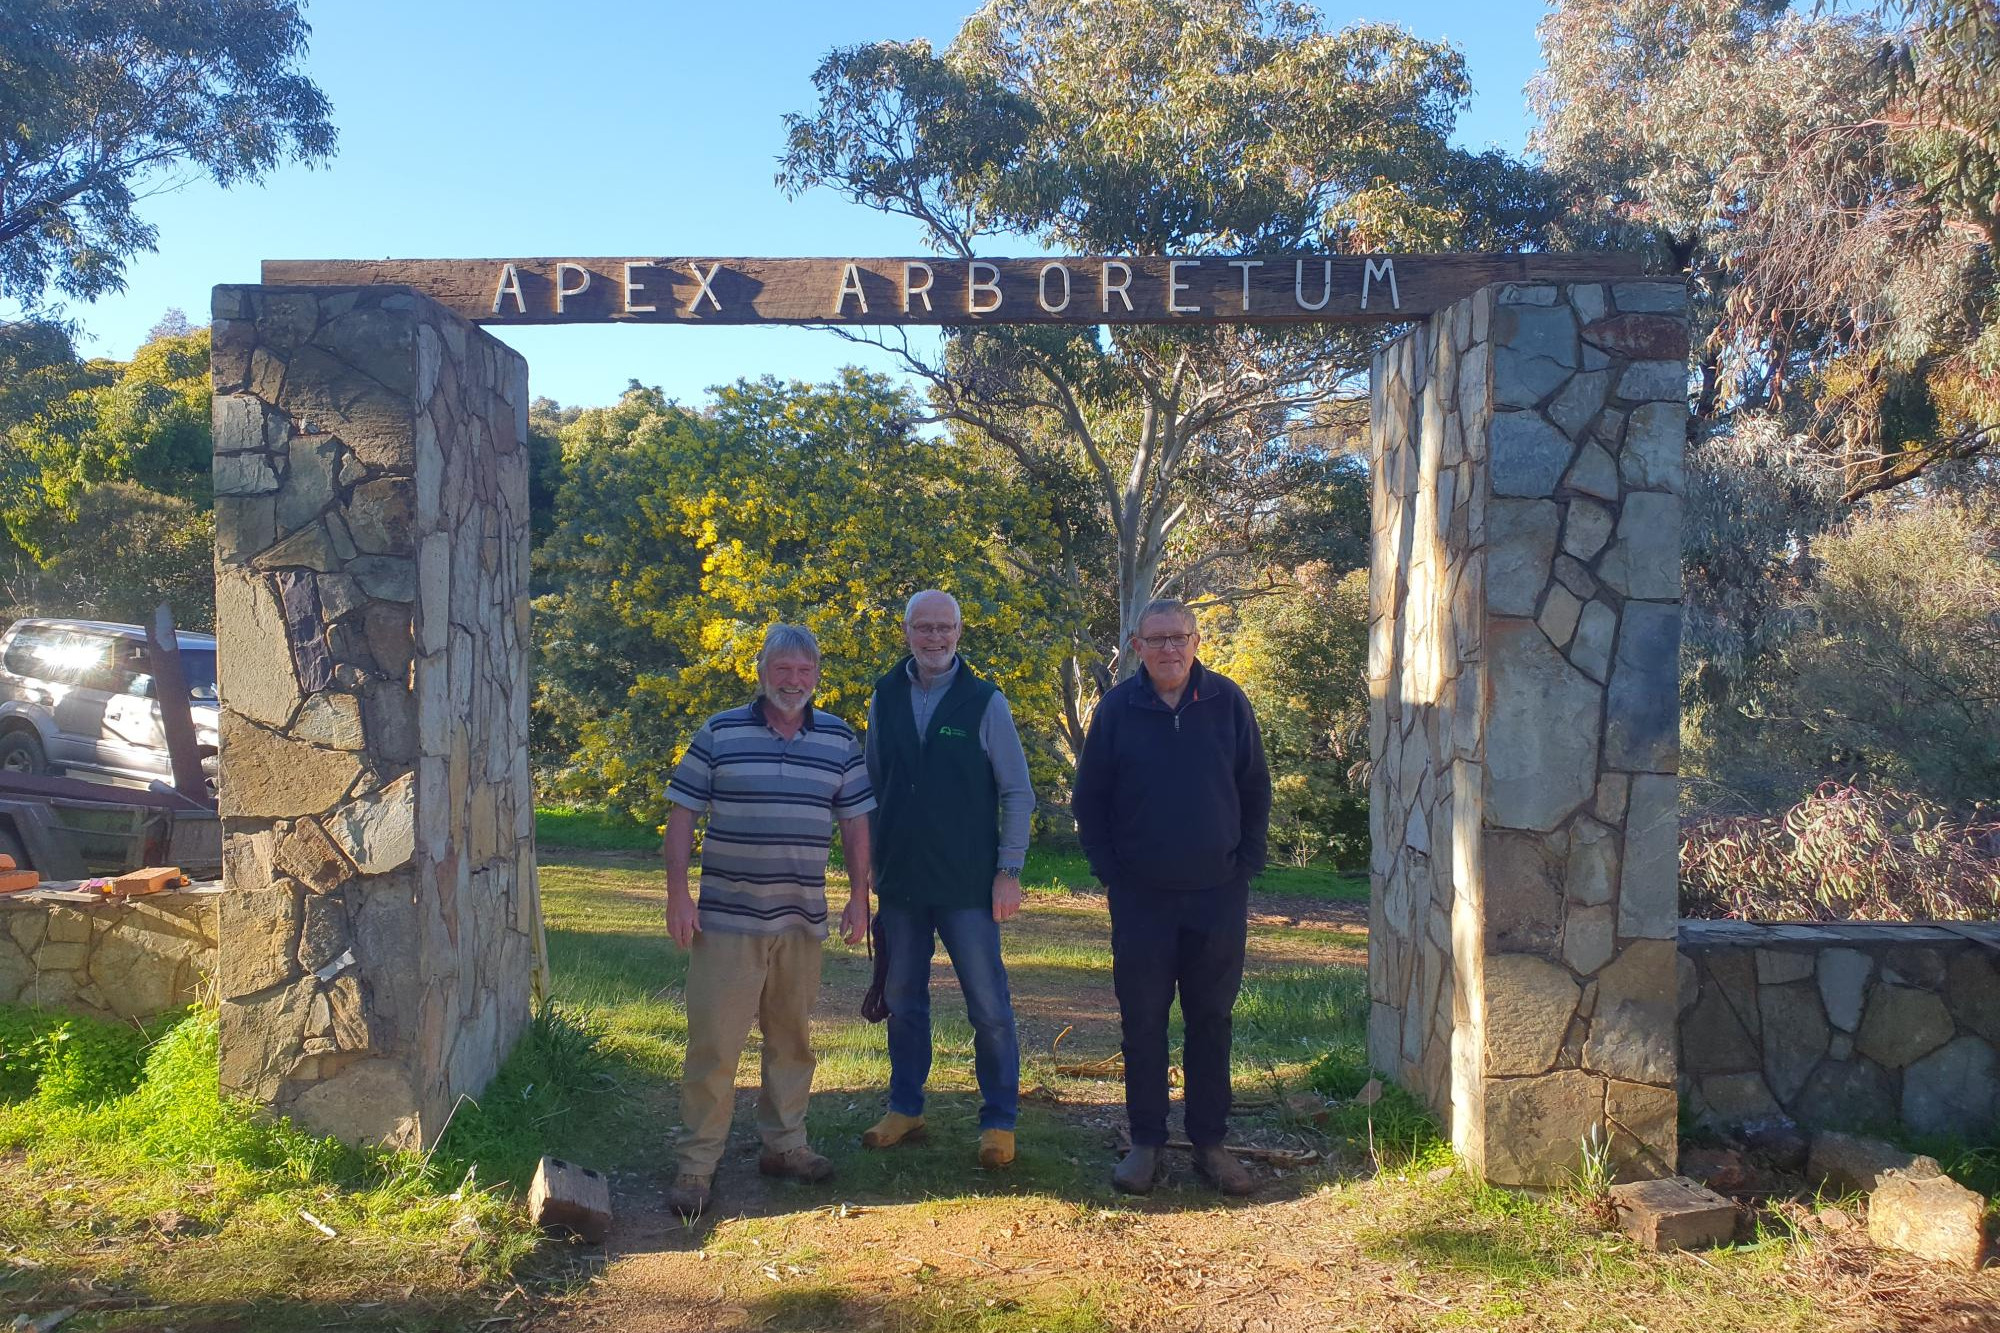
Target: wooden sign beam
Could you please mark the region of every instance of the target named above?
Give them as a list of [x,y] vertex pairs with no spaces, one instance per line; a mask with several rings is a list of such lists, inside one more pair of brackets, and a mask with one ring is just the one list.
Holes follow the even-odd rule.
[[261,275],[267,286],[398,285],[416,289],[475,323],[492,325],[581,323],[943,325],[991,323],[1143,324],[1408,321],[1426,316],[1487,284],[1630,279],[1642,272],[1636,255],[1606,254],[1488,254],[1052,257],[1022,259],[621,257],[442,260],[266,260]]

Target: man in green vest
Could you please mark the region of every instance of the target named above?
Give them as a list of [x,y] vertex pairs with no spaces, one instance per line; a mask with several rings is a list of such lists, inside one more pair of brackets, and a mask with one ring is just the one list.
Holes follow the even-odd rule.
[[957,601],[944,591],[926,590],[910,598],[903,621],[909,653],[878,681],[869,706],[866,759],[877,802],[872,843],[880,943],[887,960],[884,983],[891,1071],[887,1114],[863,1135],[864,1147],[884,1148],[923,1137],[924,1087],[932,1061],[929,982],[936,939],[942,939],[962,989],[974,1035],[975,1071],[981,1097],[978,1163],[991,1170],[1013,1162],[1019,1079],[1018,1042],[998,928],[1019,910],[1020,879],[1034,803],[1025,755],[1007,702],[994,685],[975,674],[956,652],[963,624]]

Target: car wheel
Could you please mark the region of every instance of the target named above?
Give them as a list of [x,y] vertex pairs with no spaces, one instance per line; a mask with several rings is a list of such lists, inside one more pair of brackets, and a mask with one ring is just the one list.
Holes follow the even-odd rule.
[[0,772],[30,775],[43,775],[49,771],[44,749],[37,735],[27,730],[13,730],[0,737]]

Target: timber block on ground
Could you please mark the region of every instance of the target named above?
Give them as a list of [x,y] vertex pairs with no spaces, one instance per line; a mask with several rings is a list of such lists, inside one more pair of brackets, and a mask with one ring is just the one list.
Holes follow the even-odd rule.
[[1737,1207],[1729,1200],[1687,1177],[1677,1176],[1612,1186],[1610,1194],[1622,1230],[1646,1248],[1657,1251],[1681,1248],[1704,1248],[1732,1240],[1737,1222]]
[[608,1182],[600,1173],[551,1156],[540,1158],[529,1193],[528,1204],[531,1220],[541,1228],[564,1227],[591,1244],[601,1243],[608,1232],[612,1216]]

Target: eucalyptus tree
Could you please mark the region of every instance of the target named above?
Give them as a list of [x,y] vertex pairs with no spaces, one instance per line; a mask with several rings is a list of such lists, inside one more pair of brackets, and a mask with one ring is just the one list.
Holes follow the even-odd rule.
[[[1536,174],[1498,154],[1468,155],[1448,143],[1469,88],[1460,54],[1383,23],[1330,31],[1311,6],[1272,0],[990,0],[940,53],[921,40],[834,50],[816,71],[817,109],[792,117],[779,182],[793,194],[820,187],[919,225],[926,242],[960,257],[1002,240],[1057,252],[1117,255],[1469,248],[1531,239],[1555,210]],[[1139,608],[1158,594],[1224,599],[1250,592],[1272,544],[1310,527],[1283,521],[1300,499],[1340,510],[1341,458],[1364,426],[1362,374],[1383,331],[1332,326],[1209,327],[979,327],[948,331],[939,355],[892,334],[871,335],[927,382],[933,418],[985,443],[1042,493],[1059,548],[1041,574],[1076,590],[1065,707],[1076,738],[1096,692],[1112,681]]]
[[85,300],[121,287],[126,257],[151,248],[156,231],[136,211],[143,194],[203,174],[222,185],[252,181],[286,160],[319,161],[332,155],[336,138],[326,97],[299,69],[310,31],[297,0],[8,0],[0,30],[0,294],[35,308],[50,289]]

